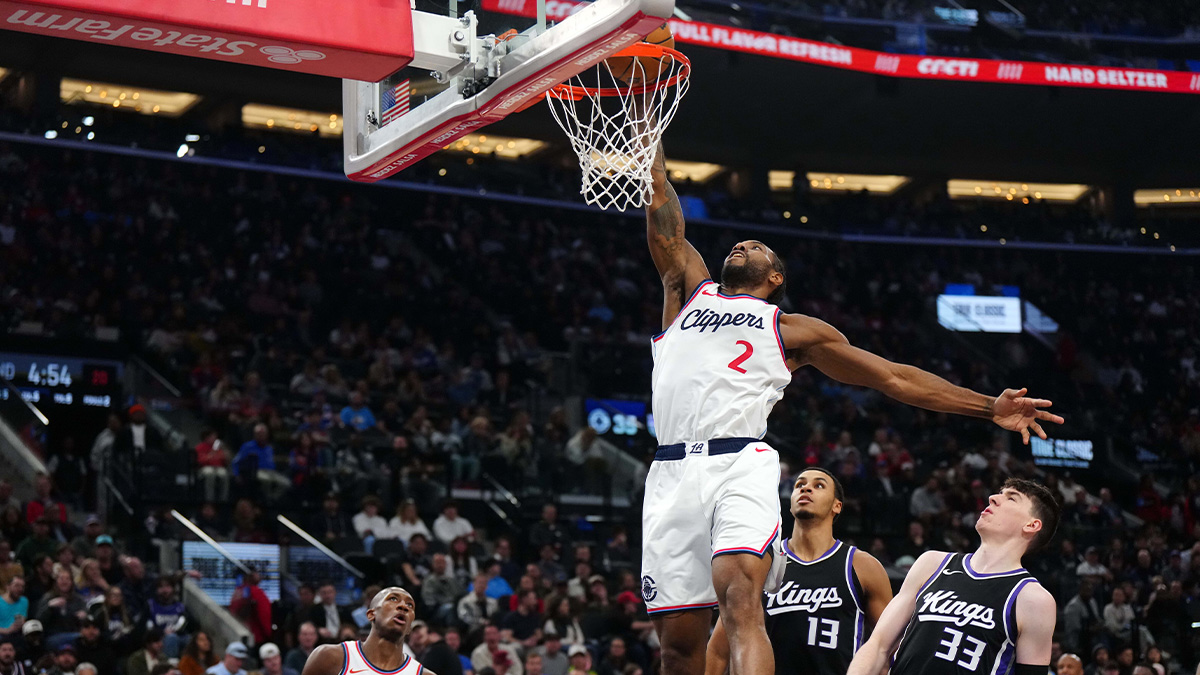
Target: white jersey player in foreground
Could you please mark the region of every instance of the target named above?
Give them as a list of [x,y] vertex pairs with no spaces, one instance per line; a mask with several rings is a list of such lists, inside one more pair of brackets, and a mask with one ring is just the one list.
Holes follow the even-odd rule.
[[389,675],[434,675],[411,656],[404,654],[404,640],[412,629],[415,618],[415,603],[411,595],[401,587],[389,587],[378,592],[372,599],[366,614],[371,627],[367,639],[319,646],[309,656],[303,670],[303,675],[357,675],[361,673]]
[[660,144],[653,171],[653,192],[647,219],[648,245],[664,286],[663,333],[654,338],[653,405],[660,446],[648,476],[643,513],[642,593],[661,639],[664,675],[693,675],[705,672],[705,650],[714,607],[719,607],[730,644],[730,666],[732,675],[774,673],[773,656],[765,631],[760,599],[774,559],[776,581],[785,563],[779,552],[780,507],[776,494],[779,471],[777,452],[762,441],[771,409],[791,380],[791,371],[810,364],[839,382],[874,388],[899,401],[931,410],[990,419],[1005,429],[1019,431],[1027,444],[1031,432],[1045,438],[1040,421],[1063,422],[1045,409],[1051,401],[1025,397],[1025,390],[1006,390],[996,398],[962,388],[918,368],[894,363],[852,346],[832,326],[809,316],[782,313],[773,303],[783,297],[786,270],[773,250],[755,240],[738,243],[723,262],[720,283],[713,282],[701,256],[685,239],[682,209],[667,176]]

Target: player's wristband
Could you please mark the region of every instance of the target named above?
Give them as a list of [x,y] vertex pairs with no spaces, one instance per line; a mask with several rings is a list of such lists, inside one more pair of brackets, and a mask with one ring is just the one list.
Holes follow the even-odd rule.
[[1048,663],[1044,665],[1016,664],[1013,675],[1047,675],[1050,671],[1050,664]]

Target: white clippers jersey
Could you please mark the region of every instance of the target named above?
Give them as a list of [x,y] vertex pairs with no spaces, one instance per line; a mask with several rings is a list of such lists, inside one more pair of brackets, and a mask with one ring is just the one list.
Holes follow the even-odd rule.
[[707,281],[699,286],[670,326],[653,340],[654,366],[652,380],[654,421],[659,445],[724,438],[750,437],[760,438],[765,434],[770,411],[793,377],[786,363],[778,323],[781,310],[763,300],[747,295],[728,296],[721,294],[717,282]]

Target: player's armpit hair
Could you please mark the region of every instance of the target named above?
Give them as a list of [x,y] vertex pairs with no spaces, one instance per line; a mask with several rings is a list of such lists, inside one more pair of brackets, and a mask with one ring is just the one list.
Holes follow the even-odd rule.
[[1047,675],[1050,671],[1050,664],[1040,665],[1023,664],[1017,663],[1014,669],[1014,675]]

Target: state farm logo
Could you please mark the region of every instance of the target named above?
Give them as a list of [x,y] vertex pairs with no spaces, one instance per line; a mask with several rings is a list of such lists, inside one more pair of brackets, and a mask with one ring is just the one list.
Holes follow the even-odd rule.
[[281,46],[265,46],[258,49],[261,53],[268,56],[268,61],[280,64],[293,65],[308,61],[321,60],[325,58],[325,54],[321,52],[313,50],[296,50],[289,47]]
[[875,68],[878,72],[895,73],[898,71],[901,61],[900,57],[880,54],[876,57]]
[[89,19],[84,16],[36,11],[31,12],[23,9],[8,15],[4,25],[15,29],[54,35],[76,33],[88,39],[110,42],[127,46],[145,48],[168,48],[175,51],[193,51],[212,57],[241,57],[251,55],[256,48],[271,64],[296,65],[308,61],[326,60],[326,54],[315,50],[276,45],[259,46],[258,42],[179,30],[165,30],[149,26]]
[[973,78],[978,76],[979,66],[978,61],[969,60],[923,58],[919,61],[917,67],[918,73],[925,75],[940,75],[952,77],[968,77]]

